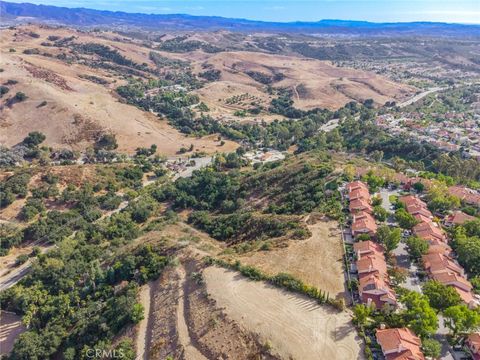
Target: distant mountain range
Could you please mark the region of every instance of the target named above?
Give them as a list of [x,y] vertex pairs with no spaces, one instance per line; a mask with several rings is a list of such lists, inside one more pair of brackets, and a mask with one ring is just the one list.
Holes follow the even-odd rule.
[[105,11],[82,8],[70,8],[24,3],[12,3],[0,1],[0,15],[3,24],[21,21],[51,22],[73,26],[88,27],[98,26],[139,28],[153,30],[184,30],[188,31],[199,30],[210,31],[215,30],[273,32],[291,32],[311,34],[328,34],[374,36],[409,36],[413,35],[426,36],[480,37],[480,25],[472,25],[429,22],[389,23],[375,23],[363,21],[323,20],[316,22],[269,22],[208,16],[195,16],[180,14],[148,14]]

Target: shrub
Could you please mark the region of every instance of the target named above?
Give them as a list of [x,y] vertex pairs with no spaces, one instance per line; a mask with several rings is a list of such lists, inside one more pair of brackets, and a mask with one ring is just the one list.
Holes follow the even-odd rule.
[[16,266],[19,266],[23,264],[27,261],[28,261],[29,257],[27,254],[22,254],[17,257],[15,263]]
[[27,99],[27,97],[25,93],[21,92],[17,92],[15,95],[15,100],[19,102],[21,102]]

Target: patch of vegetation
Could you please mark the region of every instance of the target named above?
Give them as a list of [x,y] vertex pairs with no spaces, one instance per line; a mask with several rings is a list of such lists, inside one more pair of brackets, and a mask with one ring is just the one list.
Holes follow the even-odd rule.
[[209,69],[205,71],[198,74],[200,77],[205,79],[211,82],[218,81],[220,80],[221,76],[221,71],[216,69]]

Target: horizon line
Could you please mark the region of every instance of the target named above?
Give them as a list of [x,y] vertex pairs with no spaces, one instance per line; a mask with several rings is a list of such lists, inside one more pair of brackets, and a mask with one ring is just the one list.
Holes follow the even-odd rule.
[[480,26],[480,23],[458,22],[434,21],[425,20],[384,22],[378,21],[361,20],[351,19],[326,18],[309,21],[300,20],[284,21],[279,21],[259,20],[248,18],[240,18],[215,15],[195,15],[187,13],[162,13],[134,12],[119,10],[106,10],[84,7],[74,7],[62,6],[28,2],[15,2],[0,0],[0,4],[3,3],[21,5],[28,5],[50,7],[73,10],[88,10],[102,12],[107,12],[121,14],[156,16],[187,16],[197,18],[215,18],[229,20],[239,20],[257,23],[272,24],[317,24],[317,23],[330,21],[373,24],[382,25],[409,24],[431,24],[454,25],[476,26]]

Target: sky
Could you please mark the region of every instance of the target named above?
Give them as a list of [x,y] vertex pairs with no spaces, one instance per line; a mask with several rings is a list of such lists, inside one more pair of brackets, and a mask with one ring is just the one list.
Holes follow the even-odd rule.
[[376,22],[436,21],[456,23],[475,23],[480,24],[480,0],[313,0],[307,1],[301,0],[149,0],[6,0],[12,2],[28,2],[39,4],[73,7],[82,7],[103,10],[165,14],[178,13],[194,15],[219,16],[234,18],[242,18],[256,20],[289,22],[287,21],[317,21],[323,19],[361,20]]

